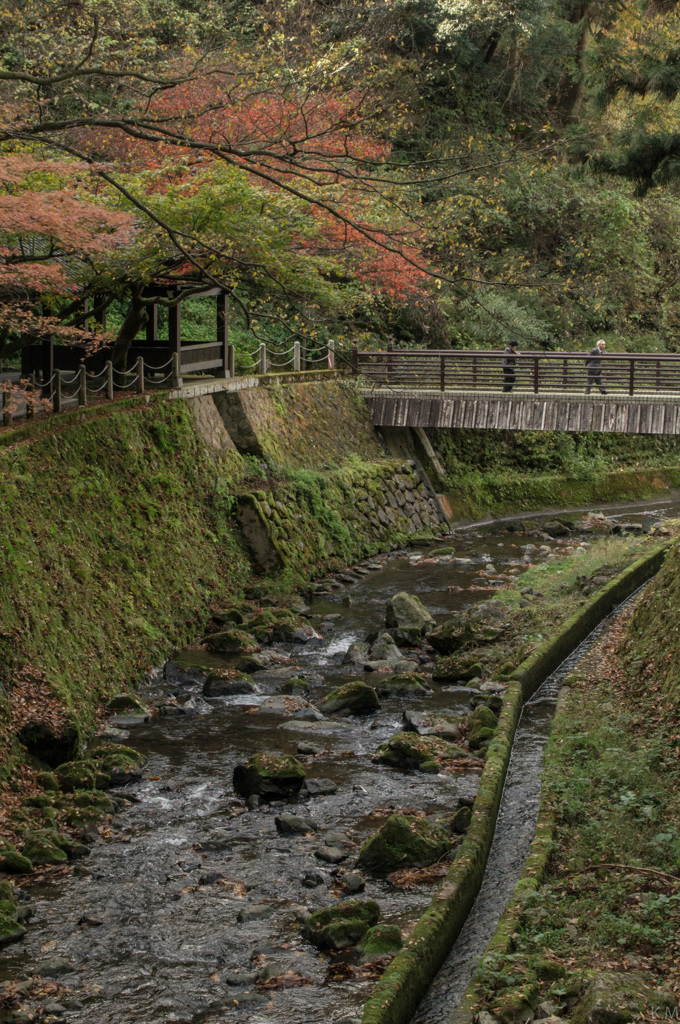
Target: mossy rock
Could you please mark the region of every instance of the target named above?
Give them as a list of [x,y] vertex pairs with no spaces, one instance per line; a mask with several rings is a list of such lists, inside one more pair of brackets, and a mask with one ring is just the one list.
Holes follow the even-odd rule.
[[430,695],[432,691],[427,678],[415,673],[400,673],[380,681],[376,687],[379,695],[410,697],[422,697]]
[[16,907],[13,900],[0,899],[0,947],[4,946],[17,941],[21,939],[25,933],[25,929],[16,921]]
[[245,620],[245,612],[233,606],[232,608],[216,609],[212,612],[212,617],[215,622],[222,625],[231,624],[238,626],[242,625]]
[[42,829],[26,833],[24,837],[22,852],[34,865],[57,864],[64,863],[67,859],[67,853],[58,839],[59,833],[51,829]]
[[491,709],[485,705],[479,705],[471,714],[469,721],[468,741],[471,749],[477,749],[482,743],[492,739],[495,734],[497,723],[496,717]]
[[253,755],[243,764],[239,764],[235,767],[233,775],[233,785],[237,794],[246,798],[251,795],[257,795],[266,800],[292,797],[298,793],[306,776],[305,768],[299,760],[291,755],[282,755],[265,752]]
[[485,674],[484,666],[476,657],[476,651],[472,659],[462,651],[452,655],[437,657],[433,672],[433,679],[440,681],[467,682],[476,678],[483,678]]
[[37,794],[27,797],[24,801],[25,806],[42,808],[51,806],[54,798],[46,793]]
[[440,764],[441,760],[465,758],[469,756],[465,750],[436,736],[420,736],[415,733],[400,732],[396,734],[385,743],[380,745],[373,756],[373,760],[393,767],[405,769],[418,768],[427,764],[426,772],[432,772],[431,763]]
[[6,847],[0,851],[0,871],[13,874],[30,874],[33,870],[33,863],[29,858],[20,853],[14,847]]
[[7,880],[0,880],[0,901],[3,905],[10,903],[14,908],[14,890],[11,882]]
[[47,771],[42,771],[37,775],[36,780],[38,784],[45,790],[54,792],[59,790],[59,784],[56,777],[53,772]]
[[392,814],[377,832],[370,837],[361,848],[358,861],[358,866],[376,875],[385,875],[395,870],[408,867],[425,867],[434,863],[451,849],[452,845],[451,837],[445,828],[426,819],[398,814]]
[[140,767],[145,762],[145,756],[133,748],[125,746],[111,746],[100,746],[93,754],[93,759],[97,761],[104,773],[120,772]]
[[110,778],[106,773],[102,772],[96,762],[91,760],[86,760],[67,762],[56,769],[55,773],[60,789],[65,792],[73,792],[77,790],[84,790],[93,789],[98,786],[101,788],[109,783]]
[[370,928],[377,924],[380,916],[380,906],[374,901],[359,901],[351,900],[312,913],[302,927],[302,933],[306,939],[319,949],[326,950],[339,950],[349,948],[362,940]]
[[250,676],[245,673],[228,669],[210,672],[203,686],[203,696],[211,698],[254,693],[258,692],[258,688]]
[[469,617],[467,612],[462,612],[431,632],[428,637],[428,642],[440,655],[449,655],[468,648],[474,648],[493,643],[501,637],[505,631],[505,626],[493,622],[475,621]]
[[331,690],[321,702],[324,710],[331,713],[341,711],[359,715],[372,713],[378,710],[380,706],[376,690],[362,681],[356,680],[344,684]]
[[119,713],[127,712],[144,714],[148,713],[148,708],[136,695],[128,693],[120,693],[111,698],[106,705],[108,711]]
[[662,1017],[670,1018],[673,1014],[677,1015],[678,1001],[669,989],[656,989],[648,984],[648,976],[640,972],[624,972],[606,971],[595,975],[583,997],[574,1009],[571,1019],[572,1024],[623,1024],[649,1014]]
[[495,996],[495,1000],[491,1010],[493,1016],[502,1024],[519,1024],[533,1018],[533,1011],[540,998],[538,984],[528,981],[519,987],[504,989],[500,994]]
[[209,650],[221,653],[249,653],[258,649],[258,641],[254,635],[241,629],[234,628],[213,634],[206,639],[205,645]]
[[455,547],[448,545],[450,546],[443,546],[432,549],[428,552],[428,556],[437,557],[444,557],[451,556],[455,554]]
[[388,601],[386,612],[386,626],[397,631],[396,639],[417,645],[421,638],[432,632],[436,624],[430,612],[419,598],[406,592],[399,592]]
[[403,943],[400,928],[395,925],[376,925],[368,930],[361,943],[364,953],[371,956],[382,955],[397,951],[402,948]]
[[307,694],[310,688],[308,682],[300,678],[292,678],[283,684],[280,688],[280,693],[288,695],[303,695]]

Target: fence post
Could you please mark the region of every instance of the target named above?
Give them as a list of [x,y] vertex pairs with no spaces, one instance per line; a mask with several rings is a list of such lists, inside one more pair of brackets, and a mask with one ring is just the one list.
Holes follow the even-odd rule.
[[106,380],[106,395],[107,399],[112,401],[114,397],[114,388],[113,365],[112,360],[107,360],[105,364]]
[[301,368],[301,347],[299,341],[295,341],[293,347],[293,372],[300,372]]
[[87,380],[85,364],[83,362],[80,369],[80,378],[78,390],[78,403],[79,407],[85,407],[87,404]]
[[26,392],[26,418],[27,420],[35,418],[35,403],[36,381],[36,376],[34,372],[29,375],[30,395],[30,402],[28,398],[28,388]]
[[53,403],[53,408],[54,412],[59,413],[62,411],[62,379],[61,370],[55,370],[55,389]]
[[1,400],[0,407],[3,411],[2,421],[4,426],[11,426],[12,420],[12,414],[7,407],[7,398],[6,393],[3,389],[0,393]]
[[538,357],[533,357],[533,390],[536,395],[539,391],[539,362]]
[[138,356],[136,360],[137,387],[136,389],[138,394],[144,394],[144,360],[142,356]]
[[230,344],[228,346],[228,373],[229,377],[235,377],[235,349],[234,345]]
[[328,344],[328,366],[330,370],[335,370],[335,342],[333,339],[329,339]]
[[632,396],[634,395],[634,372],[635,360],[631,358],[629,366],[629,395]]
[[267,362],[266,343],[260,343],[259,350],[259,373],[263,374],[267,374]]
[[180,356],[178,352],[173,352],[171,356],[171,375],[170,384],[172,388],[178,389],[182,387],[183,383],[180,368]]
[[445,389],[445,377],[446,367],[445,360],[445,356],[442,352],[440,355],[440,390],[443,392]]
[[354,376],[358,375],[359,356],[358,349],[358,344],[353,344],[351,351],[351,369]]
[[392,354],[394,349],[394,345],[392,341],[387,342],[386,372],[386,377],[389,382],[391,374],[394,372],[394,358]]

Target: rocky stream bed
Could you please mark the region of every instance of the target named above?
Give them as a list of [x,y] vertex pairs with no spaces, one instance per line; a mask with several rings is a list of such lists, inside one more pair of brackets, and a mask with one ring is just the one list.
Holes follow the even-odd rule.
[[[4,947],[0,973],[6,1021],[62,1019],[103,1024],[222,1021],[357,1024],[370,986],[427,905],[453,856],[477,789],[488,732],[505,690],[502,680],[432,680],[437,651],[385,613],[395,593],[419,597],[439,625],[460,608],[492,599],[496,580],[519,575],[525,566],[590,540],[586,533],[545,533],[545,522],[528,537],[501,523],[459,531],[443,551],[444,542],[371,560],[320,583],[302,611],[306,625],[297,639],[285,631],[253,653],[220,652],[217,637],[240,629],[239,621],[216,617],[208,648],[186,650],[151,674],[139,697],[154,713],[113,714],[104,733],[108,741],[130,743],[146,757],[142,771],[111,792],[118,813],[84,837],[89,847],[72,869],[13,890],[27,929],[21,941]],[[526,857],[536,812],[542,743],[559,680],[557,673],[524,717],[499,827],[512,847],[490,864],[475,941],[463,938],[458,960],[480,954]],[[403,822],[442,850],[427,867],[390,861],[385,852],[364,844],[380,830],[391,857]],[[363,904],[364,927],[347,942],[310,914],[353,899]],[[422,1021],[446,1021],[461,986],[448,973],[439,980]],[[630,521],[638,531],[644,515],[676,511],[657,504],[610,514],[611,526]],[[277,772],[258,771],[257,753],[276,760]],[[281,786],[281,757],[292,769]]]

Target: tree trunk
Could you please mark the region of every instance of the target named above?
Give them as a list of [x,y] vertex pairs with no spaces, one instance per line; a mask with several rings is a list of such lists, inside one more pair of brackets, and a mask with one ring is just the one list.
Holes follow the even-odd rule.
[[585,56],[590,29],[589,5],[575,4],[568,19],[571,24],[579,26],[579,33],[576,42],[574,54],[574,61],[576,68],[576,74],[563,74],[558,89],[558,103],[569,121],[577,120],[580,115],[585,95],[584,66]]
[[146,304],[142,299],[142,285],[137,285],[131,291],[131,299],[129,308],[113,345],[112,356],[112,361],[116,369],[123,371],[127,368],[128,352],[139,331],[145,326],[148,317]]

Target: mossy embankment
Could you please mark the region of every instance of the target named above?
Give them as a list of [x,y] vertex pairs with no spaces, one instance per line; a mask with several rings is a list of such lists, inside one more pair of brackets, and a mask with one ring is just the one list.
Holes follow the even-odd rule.
[[595,503],[645,499],[680,485],[680,438],[630,435],[576,434],[531,431],[429,430],[428,435],[444,469],[445,478],[438,483],[446,492],[455,518],[473,519],[525,510],[572,507]]
[[[677,659],[677,636],[664,631],[663,615],[677,586],[677,543],[647,593],[626,611],[569,678],[561,696],[546,753],[540,818],[529,861],[493,940],[481,962],[457,1021],[469,1021],[477,1010],[488,1009],[498,1021],[508,1024],[531,1017],[538,1003],[548,1002],[556,1016],[581,1020],[584,1014],[578,1006],[593,978],[606,970],[630,978],[633,988],[641,988],[631,971],[643,972],[647,985],[678,989],[678,959],[680,955],[680,756],[678,708],[657,669],[668,665],[669,655]],[[639,644],[642,624],[649,644],[656,644],[658,660],[649,652],[642,668]],[[639,1017],[637,1008],[621,1008],[620,1021]]]

